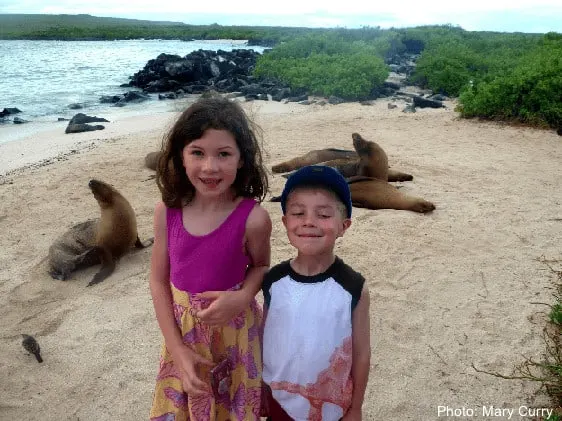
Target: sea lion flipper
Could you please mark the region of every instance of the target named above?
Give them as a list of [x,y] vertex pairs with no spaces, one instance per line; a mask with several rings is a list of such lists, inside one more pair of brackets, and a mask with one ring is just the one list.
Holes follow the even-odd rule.
[[273,196],[270,200],[270,202],[280,202],[281,200],[281,196]]
[[149,246],[153,244],[154,242],[154,238],[152,237],[148,239],[143,243],[137,235],[137,238],[134,246],[137,248],[141,249]]
[[388,181],[390,182],[394,182],[409,181],[413,180],[413,176],[410,174],[388,168]]
[[89,282],[87,286],[92,286],[103,281],[104,280],[113,273],[113,272],[115,268],[115,262],[112,261],[111,263],[106,265],[101,268],[99,272],[94,275],[93,279]]
[[112,274],[116,266],[115,262],[111,254],[107,249],[100,247],[96,247],[101,257],[102,263],[101,269],[94,275],[93,279],[89,282],[87,286],[91,286],[101,282],[105,279]]
[[99,251],[97,247],[92,247],[76,257],[75,261],[75,266],[77,269],[91,266],[100,263],[101,259],[100,258]]

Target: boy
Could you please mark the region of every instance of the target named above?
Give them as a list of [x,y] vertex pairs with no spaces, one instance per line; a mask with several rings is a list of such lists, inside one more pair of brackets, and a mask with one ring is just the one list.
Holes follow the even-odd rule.
[[344,234],[351,223],[352,202],[347,182],[337,170],[326,166],[309,166],[300,169],[288,178],[281,197],[282,219],[290,242],[297,250],[297,256],[293,260],[283,262],[270,269],[263,280],[264,308],[263,380],[269,387],[268,403],[271,421],[297,420],[348,421],[361,420],[361,410],[370,367],[369,295],[364,278],[334,254],[335,240]]

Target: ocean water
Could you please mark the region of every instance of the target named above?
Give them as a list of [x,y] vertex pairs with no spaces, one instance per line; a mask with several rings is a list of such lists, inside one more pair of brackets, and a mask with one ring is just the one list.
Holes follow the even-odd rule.
[[[0,143],[18,138],[17,133],[24,135],[33,130],[37,123],[56,122],[59,117],[70,118],[80,111],[90,115],[117,111],[111,104],[99,104],[99,98],[103,95],[112,95],[124,93],[138,88],[121,88],[120,85],[129,82],[129,77],[144,67],[148,60],[156,58],[161,53],[176,54],[182,57],[193,51],[201,49],[230,51],[234,49],[249,48],[262,53],[265,47],[247,47],[244,42],[228,40],[202,41],[154,40],[76,41],[26,41],[22,40],[8,41],[0,41],[0,109],[14,107],[23,111],[16,116],[31,122],[18,125],[18,131],[14,130],[12,121],[0,123]],[[146,111],[147,104],[143,102],[142,106],[126,105],[123,109]],[[72,110],[67,107],[75,102],[83,105],[84,109]],[[152,101],[157,101],[157,95],[151,93]]]

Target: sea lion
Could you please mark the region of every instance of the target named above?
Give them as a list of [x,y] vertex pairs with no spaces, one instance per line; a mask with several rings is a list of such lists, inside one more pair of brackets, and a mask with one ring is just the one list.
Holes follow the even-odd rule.
[[357,155],[355,151],[330,148],[327,149],[315,150],[309,152],[302,156],[294,158],[276,165],[272,166],[272,172],[277,173],[282,173],[292,171],[308,165],[316,164],[322,162],[338,159],[357,159]]
[[401,192],[395,187],[382,180],[360,176],[355,176],[347,179],[351,193],[352,203],[354,207],[373,209],[386,209],[407,210],[415,212],[426,213],[434,210],[436,206],[432,203],[420,198],[407,195]]
[[149,152],[145,157],[145,166],[148,168],[152,170],[156,170],[161,153],[160,151]]
[[[311,151],[303,155],[281,163],[276,165],[272,166],[272,172],[279,173],[296,170],[304,166],[318,164],[329,166],[338,169],[344,177],[350,177],[362,175],[361,169],[359,167],[359,157],[356,151],[327,148],[329,149],[315,150]],[[377,165],[377,178],[391,182],[402,181],[412,181],[414,176],[388,167],[388,159],[386,153],[379,145],[375,143],[376,147],[370,152],[374,154],[373,160],[380,159],[382,164],[386,160],[386,170],[381,166]],[[288,174],[283,176],[286,177],[291,176]]]
[[48,255],[49,273],[53,279],[66,280],[73,271],[86,267],[97,264],[101,262],[99,255],[91,251],[95,248],[95,238],[100,219],[98,218],[79,223],[73,226],[62,235],[50,246]]
[[[355,150],[359,158],[357,165],[357,175],[346,177],[350,189],[353,206],[374,209],[387,209],[408,210],[423,213],[429,212],[435,209],[435,205],[423,199],[407,195],[388,183],[388,158],[380,146],[374,142],[365,140],[357,133],[353,133],[352,137]],[[280,201],[280,197],[274,197],[270,201]]]
[[74,226],[55,241],[49,250],[49,272],[53,278],[63,280],[67,279],[71,272],[77,269],[101,263],[101,268],[87,285],[90,286],[101,282],[114,271],[117,260],[134,246],[138,248],[145,248],[154,242],[152,238],[143,243],[138,237],[135,213],[130,204],[116,189],[108,184],[98,180],[93,179],[88,183],[91,190],[100,207],[101,213],[101,218],[87,221]]

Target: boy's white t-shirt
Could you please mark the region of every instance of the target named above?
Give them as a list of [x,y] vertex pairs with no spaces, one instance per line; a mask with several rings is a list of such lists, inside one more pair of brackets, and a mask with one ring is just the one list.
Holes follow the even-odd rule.
[[263,380],[272,390],[273,397],[292,418],[298,421],[318,420],[327,421],[336,421],[341,418],[351,403],[353,385],[351,376],[352,358],[352,313],[360,297],[365,278],[336,257],[335,261],[326,272],[312,276],[299,275],[291,267],[288,260],[270,269],[264,278],[262,288],[265,303],[268,309],[264,330],[263,351]]

